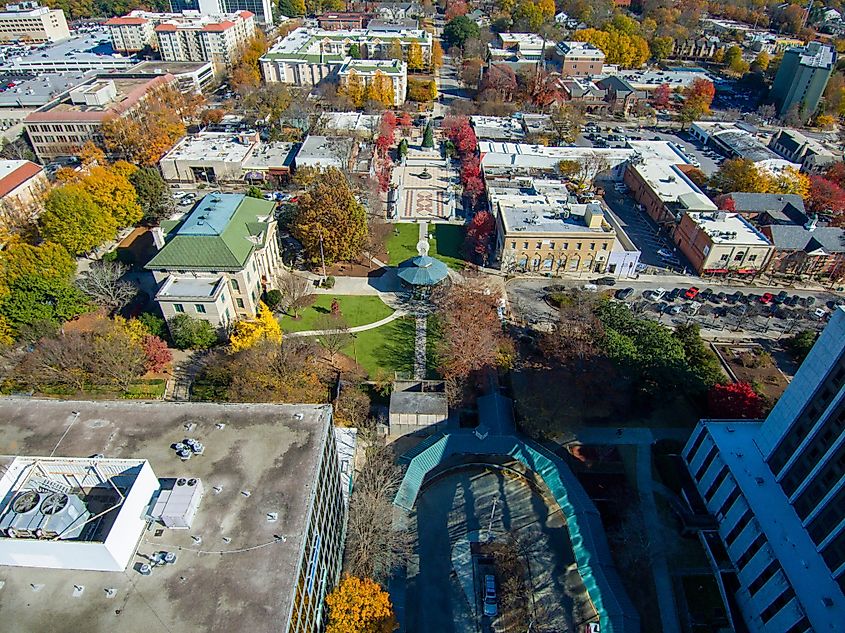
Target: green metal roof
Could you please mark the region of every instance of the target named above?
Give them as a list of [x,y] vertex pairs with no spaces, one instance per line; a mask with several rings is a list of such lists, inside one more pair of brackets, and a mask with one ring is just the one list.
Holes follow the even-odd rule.
[[[270,201],[247,197],[242,194],[209,194],[203,198],[194,210],[175,226],[161,225],[164,230],[170,229],[165,238],[165,245],[146,265],[146,269],[213,270],[241,270],[257,245],[266,243],[268,222],[263,218],[272,217],[275,205]],[[260,243],[252,238],[260,238]]]

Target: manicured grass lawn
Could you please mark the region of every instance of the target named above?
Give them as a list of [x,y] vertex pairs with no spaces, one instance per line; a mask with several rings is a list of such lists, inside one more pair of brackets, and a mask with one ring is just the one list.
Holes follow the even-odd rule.
[[430,240],[431,248],[430,254],[441,260],[454,270],[463,270],[467,263],[461,255],[461,250],[465,237],[465,230],[464,226],[449,224],[435,224],[429,227],[429,233],[434,237]]
[[288,315],[281,316],[279,320],[283,332],[295,332],[319,329],[321,318],[330,314],[332,301],[336,298],[339,303],[341,313],[349,327],[359,326],[378,321],[392,314],[393,310],[382,302],[378,296],[318,295],[316,302],[311,306],[300,312],[299,319],[295,320]]
[[379,371],[386,372],[391,378],[395,372],[413,373],[413,365],[415,330],[415,322],[413,318],[401,318],[377,328],[357,333],[353,342],[341,351],[354,359],[369,373],[370,377],[375,376]]
[[403,261],[417,255],[416,245],[419,240],[419,225],[415,223],[398,223],[393,225],[394,233],[388,239],[386,245],[388,252],[388,265],[395,266]]

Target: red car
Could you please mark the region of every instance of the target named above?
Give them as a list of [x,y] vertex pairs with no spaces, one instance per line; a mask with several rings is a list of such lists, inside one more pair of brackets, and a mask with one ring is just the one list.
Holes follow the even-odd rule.
[[699,293],[700,292],[698,288],[693,286],[686,290],[684,294],[684,297],[691,300],[695,298]]
[[771,304],[774,298],[774,297],[771,293],[767,292],[760,296],[760,302],[765,305]]

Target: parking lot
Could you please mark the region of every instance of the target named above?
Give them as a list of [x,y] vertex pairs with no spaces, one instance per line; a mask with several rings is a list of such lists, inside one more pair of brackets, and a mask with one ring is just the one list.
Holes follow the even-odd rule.
[[664,270],[671,270],[682,273],[690,269],[685,257],[677,249],[665,231],[660,229],[654,221],[643,212],[639,211],[636,202],[625,193],[617,190],[615,186],[611,185],[605,188],[604,200],[610,209],[618,219],[625,231],[637,247],[641,251],[640,262],[647,267],[642,273],[649,269]]

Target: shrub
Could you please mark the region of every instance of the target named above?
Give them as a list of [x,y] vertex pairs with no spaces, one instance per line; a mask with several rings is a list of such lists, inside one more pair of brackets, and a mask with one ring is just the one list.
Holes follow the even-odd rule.
[[145,312],[138,315],[137,319],[145,328],[149,333],[149,334],[163,339],[167,337],[168,333],[165,320],[156,314]]
[[207,349],[219,342],[217,333],[209,322],[193,318],[186,314],[180,314],[169,320],[170,336],[175,346],[179,349]]
[[326,277],[326,278],[322,283],[322,287],[329,289],[333,288],[335,285],[335,278],[331,275]]
[[264,298],[264,303],[273,311],[277,310],[282,303],[283,299],[282,293],[277,289],[270,289],[266,294]]

